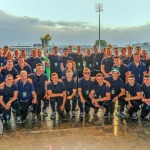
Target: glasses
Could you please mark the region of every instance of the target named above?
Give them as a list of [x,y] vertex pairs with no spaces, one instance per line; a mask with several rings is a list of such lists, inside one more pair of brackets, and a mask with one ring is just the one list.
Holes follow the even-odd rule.
[[90,72],[84,72],[84,74],[90,74]]

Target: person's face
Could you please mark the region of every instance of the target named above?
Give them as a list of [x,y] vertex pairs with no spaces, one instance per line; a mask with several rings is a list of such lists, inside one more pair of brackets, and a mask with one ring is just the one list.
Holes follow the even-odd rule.
[[20,66],[25,64],[23,63],[25,62],[23,58],[19,58],[18,63]]
[[111,49],[107,49],[107,55],[112,55],[112,53]]
[[32,50],[31,53],[31,55],[34,59],[37,55],[37,54],[36,50]]
[[126,55],[126,49],[122,49],[121,52],[122,55]]
[[53,48],[53,53],[56,54],[58,53],[58,48],[56,47],[57,48]]
[[94,53],[98,53],[98,47],[94,47],[94,49],[93,47]]
[[116,79],[119,77],[119,72],[115,71],[112,72],[112,77]]
[[139,53],[140,55],[140,51],[141,49],[140,48],[136,48],[136,53]]
[[114,49],[114,54],[116,55],[120,54],[119,53],[118,49]]
[[66,73],[66,77],[68,78],[72,78],[73,74],[71,71],[70,73]]
[[19,50],[15,50],[14,53],[14,55],[18,57],[19,55]]
[[118,58],[116,59],[114,59],[114,63],[115,65],[119,65],[120,63],[120,59]]
[[42,52],[43,51],[39,50],[37,52],[38,57],[42,57]]
[[128,55],[132,55],[132,49],[130,47],[128,50]]
[[147,51],[143,50],[141,53],[141,54],[143,58],[147,57]]
[[51,80],[54,82],[58,82],[59,79],[57,75],[53,76],[52,75]]
[[134,58],[135,63],[136,62],[140,62],[140,55],[135,55]]
[[150,78],[146,77],[145,76],[143,80],[146,85],[149,85],[150,83]]
[[7,52],[6,56],[7,54],[7,58],[12,58],[12,54],[9,50],[9,52]]
[[20,79],[24,81],[27,80],[27,73],[23,73],[19,76],[22,78]]
[[88,48],[86,52],[88,54],[86,55],[91,55],[91,52]]
[[129,85],[133,85],[135,82],[135,78],[128,78],[128,81]]
[[69,51],[68,50],[64,50],[63,52],[65,56],[68,56]]
[[13,68],[13,62],[7,62],[7,67],[9,68]]
[[90,70],[86,70],[88,71],[83,72],[85,78],[90,77]]
[[77,52],[80,53],[81,51],[81,46],[77,46]]
[[73,53],[72,52],[73,47],[71,46],[68,47],[69,53]]
[[102,83],[104,79],[103,77],[96,77],[96,81],[99,83]]
[[26,55],[26,52],[25,51],[21,51],[20,56],[24,57],[25,59]]
[[4,55],[6,55],[6,53],[10,50],[8,49],[10,48],[6,47],[3,49]]
[[36,69],[37,73],[41,74],[43,71],[43,67],[41,66],[37,66]]
[[6,84],[11,85],[13,84],[13,77],[6,77],[5,82],[6,80]]
[[71,63],[67,63],[67,66],[68,70],[71,70],[73,66],[73,64]]

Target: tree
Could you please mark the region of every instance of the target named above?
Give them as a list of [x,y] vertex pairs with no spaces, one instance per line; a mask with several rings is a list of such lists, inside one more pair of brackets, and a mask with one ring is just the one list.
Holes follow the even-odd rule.
[[[104,40],[100,40],[100,44],[101,48],[106,47],[108,47],[108,45],[106,41]],[[95,45],[99,46],[99,40],[96,40],[95,43]]]

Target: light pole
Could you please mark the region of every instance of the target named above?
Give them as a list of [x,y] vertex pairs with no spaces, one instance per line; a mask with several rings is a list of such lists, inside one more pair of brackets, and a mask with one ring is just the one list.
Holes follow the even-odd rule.
[[104,11],[103,10],[103,3],[99,3],[95,4],[95,9],[97,13],[98,11],[99,15],[99,50],[100,52],[100,12]]

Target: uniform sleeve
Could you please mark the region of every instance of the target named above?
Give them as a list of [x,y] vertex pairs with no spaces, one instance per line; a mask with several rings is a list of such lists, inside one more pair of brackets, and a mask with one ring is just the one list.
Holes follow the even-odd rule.
[[145,64],[143,62],[143,72],[147,72],[147,69]]
[[82,80],[80,79],[78,83],[78,88],[82,88]]
[[110,88],[106,86],[106,93],[109,93],[110,92]]
[[120,88],[123,89],[125,88],[124,83],[122,79],[120,79]]
[[66,91],[66,87],[62,82],[62,92]]
[[132,72],[132,69],[133,67],[131,62],[128,66],[128,71],[131,72]]
[[14,68],[14,69],[15,79],[17,75],[19,75],[18,71]]
[[136,92],[141,92],[141,88],[139,84],[137,84],[136,88]]
[[33,84],[29,84],[32,85],[30,87],[32,92],[36,91],[35,90]]
[[31,66],[30,65],[26,65],[28,66],[27,69],[28,74],[31,74],[32,72]]
[[14,85],[13,89],[14,87],[14,91],[18,91],[18,87],[17,84],[14,84]]
[[66,77],[66,70],[63,70],[62,72],[62,76],[65,77]]
[[47,86],[47,90],[52,90],[52,87],[50,83],[48,83]]
[[45,77],[45,81],[48,81],[48,78],[46,74]]
[[3,89],[0,89],[0,96],[3,96]]
[[125,64],[125,73],[129,71],[128,68],[127,64],[126,66]]
[[101,62],[101,65],[105,65],[106,63],[106,59],[104,57]]
[[141,91],[144,92],[144,84],[142,84],[141,87]]
[[73,85],[73,89],[77,89],[77,83],[74,79]]

